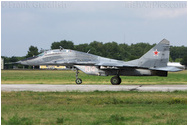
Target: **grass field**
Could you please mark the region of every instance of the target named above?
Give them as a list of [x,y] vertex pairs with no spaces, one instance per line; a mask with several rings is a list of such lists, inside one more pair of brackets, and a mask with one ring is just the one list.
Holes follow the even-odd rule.
[[43,124],[44,125],[55,124],[90,125],[106,124],[131,125],[143,124],[144,125],[159,125],[157,124],[164,125],[187,125],[187,92],[180,91],[172,92],[152,92],[154,93],[146,92],[101,92],[95,91],[97,92],[1,92],[1,124],[39,124],[37,125]]
[[[1,83],[4,84],[75,84],[75,71],[71,71],[53,70],[2,70],[1,73]],[[165,77],[149,76],[148,77],[144,76],[139,77],[133,76],[134,77],[121,76],[122,80],[122,83],[120,84],[187,84],[187,71],[183,71],[179,72],[169,72],[168,77]],[[102,76],[96,76],[88,75],[82,72],[80,72],[79,75],[83,82],[83,84],[111,84],[110,81],[110,80],[112,76],[106,76],[108,77]]]
[[[125,92],[104,92],[96,91],[94,92],[1,92],[1,124],[4,125],[44,125],[62,125],[60,124],[69,125],[116,125],[140,125],[138,124],[147,125],[187,125],[187,92],[183,91],[167,92],[139,92],[135,91]],[[75,84],[75,71],[40,70],[1,70],[1,83],[6,84],[56,84]],[[187,84],[187,71],[180,71],[182,72],[170,73],[168,77],[122,77],[123,84]],[[110,84],[110,77],[92,76],[87,75],[81,72],[78,76],[83,79],[83,84]]]

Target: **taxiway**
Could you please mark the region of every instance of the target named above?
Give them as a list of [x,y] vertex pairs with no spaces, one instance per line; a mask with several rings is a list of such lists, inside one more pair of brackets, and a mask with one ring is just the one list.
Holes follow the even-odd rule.
[[153,92],[157,91],[168,92],[179,90],[177,91],[186,91],[187,89],[187,85],[58,85],[40,84],[2,84],[1,87],[1,91],[26,91],[43,92],[57,92],[74,91],[86,92],[93,91],[148,91]]

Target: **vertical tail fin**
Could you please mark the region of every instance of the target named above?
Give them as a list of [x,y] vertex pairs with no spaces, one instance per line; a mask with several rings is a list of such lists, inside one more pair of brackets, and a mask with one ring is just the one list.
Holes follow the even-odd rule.
[[145,54],[142,57],[138,59],[138,65],[141,67],[151,68],[152,66],[152,68],[161,67],[166,67],[169,60],[169,52],[170,42],[168,40],[164,39],[163,40],[151,49]]

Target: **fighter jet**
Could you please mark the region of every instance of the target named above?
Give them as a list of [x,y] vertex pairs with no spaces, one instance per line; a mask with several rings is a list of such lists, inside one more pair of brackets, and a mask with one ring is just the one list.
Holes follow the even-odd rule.
[[156,45],[145,54],[141,57],[138,59],[130,61],[126,61],[128,62],[118,60],[106,58],[99,56],[83,52],[73,50],[69,49],[61,49],[63,48],[52,50],[46,51],[36,56],[32,57],[19,61],[17,62],[26,65],[30,65],[34,66],[43,65],[64,65],[70,67],[72,67],[76,69],[76,84],[81,84],[83,80],[78,77],[78,70],[80,70],[87,74],[91,75],[106,76],[115,76],[111,78],[111,84],[114,85],[118,85],[122,82],[120,76],[160,76],[167,77],[169,71],[171,72],[182,71],[179,68],[171,66],[167,66],[167,64],[169,60],[169,52],[170,44],[168,40],[164,39]]

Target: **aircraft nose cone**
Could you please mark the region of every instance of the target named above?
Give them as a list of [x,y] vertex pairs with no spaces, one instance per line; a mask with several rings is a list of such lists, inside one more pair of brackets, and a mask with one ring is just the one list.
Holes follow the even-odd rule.
[[20,61],[17,61],[21,64],[26,65],[34,65],[34,64],[33,60],[37,58],[37,56],[33,57],[31,57],[24,59]]
[[16,63],[24,65],[28,65],[27,61],[20,61],[16,62]]
[[21,64],[21,61],[16,61],[18,62],[14,62],[17,64]]

